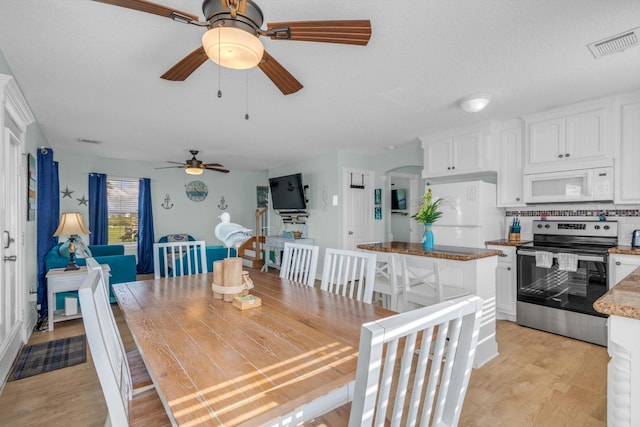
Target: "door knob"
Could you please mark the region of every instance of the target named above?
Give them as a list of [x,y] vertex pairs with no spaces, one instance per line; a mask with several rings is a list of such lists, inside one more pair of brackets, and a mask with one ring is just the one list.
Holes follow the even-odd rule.
[[17,261],[17,256],[15,255],[11,255],[13,256],[4,256],[4,260],[5,262],[10,261],[14,262]]
[[12,243],[16,240],[10,236],[10,232],[6,230],[4,230],[4,232],[6,236],[6,242],[4,246],[5,249],[9,248],[11,244]]

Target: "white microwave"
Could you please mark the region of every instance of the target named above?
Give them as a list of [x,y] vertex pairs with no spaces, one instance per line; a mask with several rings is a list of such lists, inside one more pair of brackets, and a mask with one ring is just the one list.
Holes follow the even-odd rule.
[[558,203],[592,201],[612,201],[614,197],[614,180],[613,167],[596,168],[567,171],[524,175],[525,187],[525,203]]

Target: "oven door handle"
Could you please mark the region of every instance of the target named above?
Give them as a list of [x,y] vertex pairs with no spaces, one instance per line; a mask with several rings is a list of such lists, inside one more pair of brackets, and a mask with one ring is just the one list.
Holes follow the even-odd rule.
[[[582,255],[578,254],[578,261],[606,262],[605,261],[605,257],[604,256]],[[524,250],[521,249],[517,251],[518,256],[519,255],[530,256],[535,256],[536,251]],[[554,253],[552,257],[558,259],[558,254]]]

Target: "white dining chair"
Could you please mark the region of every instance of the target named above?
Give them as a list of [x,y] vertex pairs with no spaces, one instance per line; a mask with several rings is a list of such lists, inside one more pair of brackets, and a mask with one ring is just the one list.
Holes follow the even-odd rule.
[[400,268],[400,262],[398,254],[381,252],[376,252],[376,270],[374,288],[374,296],[377,292],[382,298],[382,306],[387,309],[399,312],[401,308],[402,280],[399,276]]
[[483,300],[476,296],[468,296],[407,312],[364,324],[361,330],[354,394],[349,419],[349,427],[378,425],[405,426],[457,426],[471,374],[480,326]]
[[321,289],[368,303],[372,303],[373,292],[375,280],[376,254],[359,251],[352,251],[328,248],[326,248],[321,285]]
[[401,256],[403,287],[403,295],[404,309],[409,310],[412,305],[427,306],[451,299],[469,295],[472,293],[463,288],[446,285],[442,283],[440,275],[439,262],[434,258],[415,256]]
[[157,279],[161,277],[178,276],[207,273],[206,246],[205,241],[182,241],[180,242],[174,242],[154,243],[153,247],[154,265],[154,278]]
[[129,426],[130,416],[134,405],[143,409],[136,411],[143,416],[154,422],[158,420],[168,421],[163,405],[155,389],[147,387],[141,390],[134,399],[133,383],[126,354],[107,295],[101,267],[98,264],[97,268],[89,266],[87,276],[78,291],[80,301],[85,332],[93,361],[108,409],[108,418],[105,425],[118,426]]
[[319,252],[319,246],[285,242],[280,272],[280,277],[298,283],[310,286],[314,286],[315,282]]

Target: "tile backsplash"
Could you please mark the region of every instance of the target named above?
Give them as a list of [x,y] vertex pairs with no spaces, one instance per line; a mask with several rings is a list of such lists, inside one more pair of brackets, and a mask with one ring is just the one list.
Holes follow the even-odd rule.
[[547,220],[573,220],[598,221],[601,214],[605,215],[607,221],[618,221],[618,241],[619,245],[630,245],[632,231],[640,228],[640,206],[626,206],[621,210],[619,206],[605,205],[595,205],[587,206],[582,205],[578,206],[537,206],[529,208],[506,210],[505,215],[505,233],[504,237],[508,236],[508,229],[514,217],[518,217],[521,225],[521,240],[532,240],[532,221],[546,217]]

